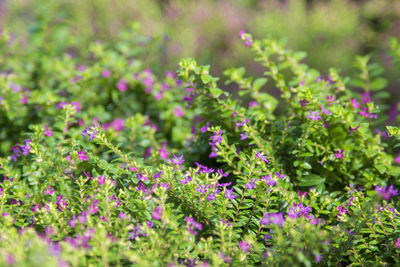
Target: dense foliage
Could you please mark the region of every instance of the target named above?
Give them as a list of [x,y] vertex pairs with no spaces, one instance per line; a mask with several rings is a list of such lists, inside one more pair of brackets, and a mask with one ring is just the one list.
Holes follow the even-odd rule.
[[[240,89],[238,98],[221,89],[217,78],[210,75],[209,66],[199,66],[194,59],[183,59],[177,72],[154,73],[147,63],[157,45],[157,40],[141,36],[135,23],[116,40],[90,43],[87,47],[73,49],[80,39],[66,33],[64,25],[50,25],[44,16],[34,27],[24,42],[4,29],[0,38],[0,172],[2,179],[0,187],[0,260],[3,265],[28,266],[108,266],[113,265],[166,266],[283,266],[399,265],[400,239],[399,189],[400,159],[397,153],[400,131],[397,127],[382,128],[386,121],[395,121],[397,110],[385,116],[371,99],[379,99],[388,81],[382,77],[384,69],[377,64],[371,64],[368,57],[357,57],[359,76],[343,79],[335,69],[323,74],[302,63],[306,53],[287,50],[283,44],[269,39],[260,41],[241,30],[239,37],[264,69],[264,78],[247,77],[245,68],[231,67],[224,72],[228,85],[235,83]],[[267,83],[280,89],[280,100],[261,89]],[[393,38],[391,45],[391,55],[400,62],[399,43]],[[362,94],[350,90],[351,86],[362,89]]]

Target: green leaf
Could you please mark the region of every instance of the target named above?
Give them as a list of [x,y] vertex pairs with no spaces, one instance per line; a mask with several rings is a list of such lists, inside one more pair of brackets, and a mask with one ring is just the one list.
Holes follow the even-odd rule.
[[319,185],[324,183],[325,179],[319,176],[314,174],[312,174],[304,176],[299,179],[300,181],[299,186],[305,186],[303,187],[314,186]]
[[370,84],[370,86],[371,90],[376,91],[380,90],[386,87],[388,82],[387,80],[381,77],[374,79]]
[[256,79],[253,83],[253,87],[255,91],[258,91],[266,84],[267,80],[266,78],[260,78]]

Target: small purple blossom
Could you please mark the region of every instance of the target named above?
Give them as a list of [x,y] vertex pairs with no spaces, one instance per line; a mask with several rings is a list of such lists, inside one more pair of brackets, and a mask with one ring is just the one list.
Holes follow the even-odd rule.
[[190,182],[191,180],[192,182],[192,178],[190,176],[186,176],[184,179],[180,179],[179,182],[182,184],[186,184]]
[[264,215],[260,222],[261,222],[262,225],[270,225],[268,224],[282,225],[285,221],[285,220],[282,213],[264,213]]
[[225,194],[225,198],[232,199],[237,198],[235,197],[239,197],[233,193],[233,188],[230,189],[226,189]]
[[309,118],[312,120],[319,120],[321,119],[321,115],[320,117],[319,115],[320,112],[318,111],[312,112],[314,111],[310,110],[310,114],[306,117]]
[[301,107],[305,107],[309,102],[308,100],[304,99],[302,100],[300,100]]
[[323,106],[322,104],[321,109],[322,114],[331,115],[331,111],[330,113],[329,109],[324,109],[324,104]]
[[299,204],[293,203],[293,206],[291,207],[289,207],[288,216],[291,218],[296,218],[300,216],[307,217],[309,212],[312,210],[312,209],[313,208],[304,206],[302,202]]
[[344,157],[344,150],[337,150],[335,154],[334,155],[335,157],[339,159],[343,159]]
[[251,180],[250,182],[245,184],[246,189],[249,189],[250,190],[255,188],[256,186],[256,181],[255,179],[251,179]]
[[240,140],[244,140],[248,138],[246,131],[245,133],[241,133],[240,136]]

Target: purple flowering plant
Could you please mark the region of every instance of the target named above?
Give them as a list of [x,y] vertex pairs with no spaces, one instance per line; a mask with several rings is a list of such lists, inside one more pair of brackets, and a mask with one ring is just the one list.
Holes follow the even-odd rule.
[[[384,87],[378,70],[363,57],[356,59],[361,74],[350,82],[333,69],[327,74],[322,74],[302,63],[305,53],[289,51],[280,41],[254,39],[251,34],[241,31],[238,36],[264,70],[264,77],[245,77],[245,68],[230,68],[224,72],[226,85],[238,84],[239,98],[219,88],[218,78],[210,75],[210,66],[198,66],[194,59],[183,59],[177,72],[160,73],[155,66],[146,61],[146,47],[157,41],[143,38],[134,24],[129,31],[122,33],[118,44],[94,41],[78,58],[67,54],[69,49],[61,31],[51,47],[60,47],[51,54],[47,49],[45,35],[33,31],[29,33],[38,41],[24,50],[19,43],[4,47],[14,61],[7,62],[1,71],[12,69],[13,75],[0,74],[1,92],[0,115],[9,123],[9,129],[0,129],[2,136],[10,137],[0,147],[0,221],[2,237],[11,242],[0,242],[0,264],[16,265],[46,257],[51,266],[119,265],[206,266],[301,265],[312,266],[399,264],[400,220],[398,191],[400,170],[395,142],[399,132],[395,127],[389,128],[388,140],[375,131],[381,115],[378,105],[373,103],[375,93]],[[25,63],[36,63],[39,56],[42,66],[34,70]],[[268,91],[273,87],[280,91],[280,100]],[[20,67],[13,66],[22,58]],[[364,91],[352,90],[356,86]]]

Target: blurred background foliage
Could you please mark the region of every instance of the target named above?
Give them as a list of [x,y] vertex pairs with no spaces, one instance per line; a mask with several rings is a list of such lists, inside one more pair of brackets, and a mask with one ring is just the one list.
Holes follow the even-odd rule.
[[90,40],[111,40],[122,30],[127,28],[134,22],[139,22],[143,33],[150,38],[158,40],[157,52],[147,58],[154,71],[176,70],[178,61],[183,57],[194,57],[202,64],[211,64],[213,74],[220,76],[224,69],[233,66],[246,66],[250,74],[262,74],[262,69],[252,61],[252,55],[237,38],[239,30],[244,29],[258,38],[266,37],[285,40],[289,48],[307,52],[306,63],[326,74],[330,67],[338,68],[344,76],[350,75],[357,71],[354,65],[356,56],[362,54],[371,54],[373,62],[378,62],[386,68],[385,78],[389,80],[388,89],[396,99],[400,96],[398,72],[392,65],[391,59],[387,54],[390,36],[400,37],[400,1],[390,0],[222,0],[83,0],[76,1],[68,0],[0,0],[0,27],[8,27],[15,35],[24,36],[38,27],[38,17],[56,25],[65,27],[58,33],[70,36],[79,36],[79,44],[73,37],[65,45],[72,46],[77,54],[80,49],[86,49]]

